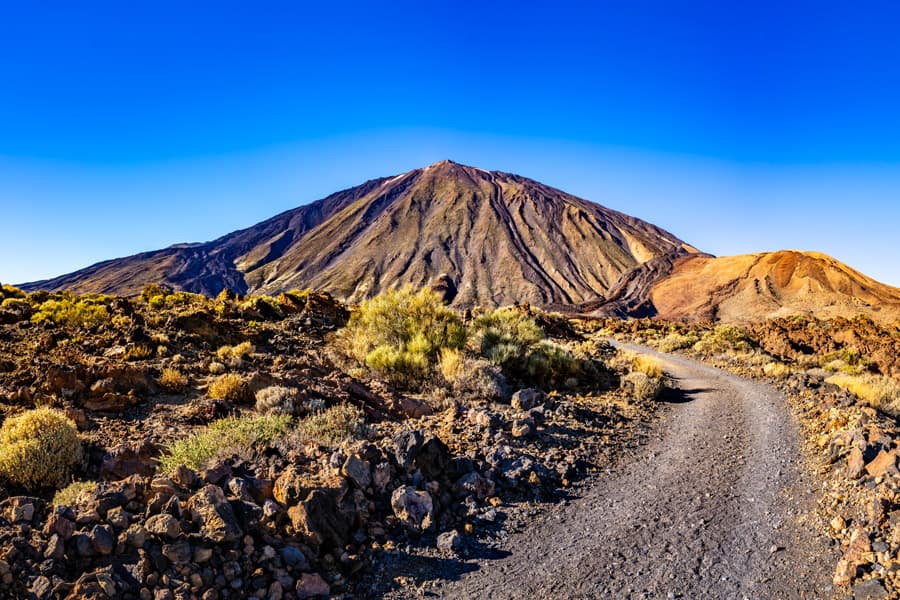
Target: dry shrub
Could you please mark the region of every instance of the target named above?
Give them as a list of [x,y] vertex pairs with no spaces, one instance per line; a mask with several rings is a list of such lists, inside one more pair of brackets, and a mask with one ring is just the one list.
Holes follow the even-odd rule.
[[663,364],[655,358],[647,355],[635,355],[632,361],[632,369],[645,374],[651,378],[661,378],[664,373]]
[[311,415],[301,420],[296,427],[297,437],[302,441],[312,441],[327,446],[334,447],[347,440],[361,438],[365,436],[366,429],[364,421],[364,415],[360,409],[345,403],[336,405]]
[[792,371],[789,366],[777,361],[773,361],[764,365],[763,371],[766,376],[781,379],[788,377]]
[[255,347],[250,341],[246,341],[234,346],[225,345],[219,348],[217,352],[219,359],[225,362],[234,361],[239,361],[256,351]]
[[622,384],[623,388],[629,391],[635,397],[641,400],[656,400],[665,388],[662,378],[652,377],[641,371],[632,371],[625,376],[622,380]]
[[691,348],[701,339],[697,336],[692,334],[684,334],[672,333],[661,339],[658,344],[658,348],[660,352],[669,353],[683,349]]
[[188,378],[179,370],[175,368],[169,367],[163,369],[161,374],[158,380],[158,384],[166,391],[172,393],[179,393],[185,390],[188,385]]
[[211,374],[216,375],[220,374],[225,373],[226,369],[225,365],[216,361],[214,361],[209,364],[208,370]]
[[297,406],[299,398],[298,390],[294,388],[282,386],[269,386],[256,392],[255,396],[256,402],[256,410],[262,413],[269,414],[293,414]]
[[894,417],[900,417],[900,384],[897,380],[883,376],[871,374],[855,375],[840,373],[826,379],[826,382],[837,386],[853,394],[871,406],[884,413]]
[[444,395],[448,392],[454,394],[458,399],[469,400],[481,399],[492,400],[500,398],[503,393],[503,376],[500,368],[483,359],[469,357],[464,352],[454,349],[444,349],[439,358],[438,369],[445,385],[444,389],[438,391],[438,395]]
[[224,374],[212,381],[208,386],[207,395],[211,398],[225,400],[230,402],[239,403],[248,399],[249,393],[249,388],[245,381],[239,375],[233,374]]
[[31,489],[50,487],[59,488],[68,480],[73,468],[81,459],[81,446],[75,424],[61,412],[47,408],[38,408],[7,419],[0,428],[0,475],[13,482]]
[[154,350],[151,346],[144,344],[135,344],[126,349],[123,355],[123,359],[127,361],[140,360],[144,360],[153,356],[154,354]]

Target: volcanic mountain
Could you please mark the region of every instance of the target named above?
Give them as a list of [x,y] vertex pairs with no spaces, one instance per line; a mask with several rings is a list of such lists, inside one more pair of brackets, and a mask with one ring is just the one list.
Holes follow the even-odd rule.
[[100,263],[68,275],[23,286],[27,288],[132,295],[150,282],[161,282],[178,289],[213,295],[225,288],[241,293],[273,293],[306,286],[329,291],[342,299],[354,302],[401,283],[424,287],[438,280],[453,293],[453,306],[496,305],[524,302],[542,306],[574,306],[602,301],[621,276],[654,259],[667,261],[698,252],[675,236],[655,226],[518,175],[489,171],[445,161],[400,175],[372,180],[207,243],[185,244]]

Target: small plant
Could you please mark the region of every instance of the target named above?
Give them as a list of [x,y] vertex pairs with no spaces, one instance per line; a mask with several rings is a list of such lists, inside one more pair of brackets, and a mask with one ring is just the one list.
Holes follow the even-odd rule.
[[13,482],[31,489],[47,487],[59,488],[68,480],[73,468],[81,459],[81,446],[75,424],[61,412],[47,408],[38,408],[7,419],[0,428],[0,475]]
[[311,441],[327,446],[333,447],[348,439],[358,439],[364,436],[365,432],[364,416],[361,410],[349,404],[338,404],[302,419],[297,426],[297,434],[300,439]]
[[841,373],[829,377],[825,381],[841,388],[853,394],[878,410],[893,417],[900,417],[900,382],[888,377],[871,374],[854,375]]
[[256,402],[256,410],[265,414],[293,414],[297,406],[299,396],[297,389],[283,386],[270,386],[260,390],[255,394]]
[[188,385],[188,377],[176,368],[168,367],[163,369],[158,381],[159,385],[166,391],[170,393],[179,393],[184,391]]
[[239,366],[245,357],[255,352],[256,348],[251,342],[246,341],[234,346],[227,345],[220,347],[217,351],[217,357],[223,362],[235,367]]
[[648,377],[658,379],[662,377],[664,373],[664,370],[661,362],[655,358],[647,355],[638,354],[633,357],[632,364],[633,370],[646,374]]
[[225,400],[230,402],[239,403],[248,399],[249,391],[247,384],[239,375],[233,374],[223,374],[208,385],[207,395],[211,398]]
[[84,493],[91,496],[99,485],[95,482],[87,481],[81,481],[79,482],[74,482],[55,493],[52,504],[70,506],[75,506],[78,502],[80,496]]
[[181,465],[196,469],[201,469],[212,461],[235,454],[240,454],[252,451],[255,446],[273,443],[288,433],[292,421],[289,415],[268,415],[257,417],[229,417],[215,421],[205,428],[168,446],[159,459],[159,468],[161,472],[168,472]]
[[226,365],[216,361],[214,361],[209,364],[208,371],[215,376],[226,372]]
[[660,339],[658,346],[659,352],[670,353],[678,350],[692,348],[696,343],[700,341],[700,338],[692,334],[685,334],[672,333]]
[[720,325],[713,330],[705,333],[701,339],[693,348],[698,352],[707,356],[718,354],[737,353],[747,353],[752,352],[754,345],[752,340],[745,331],[735,325]]
[[352,315],[348,324],[336,337],[335,342],[339,350],[359,364],[364,365],[396,385],[411,389],[419,389],[426,383],[442,349],[461,349],[466,342],[466,330],[457,315],[443,304],[436,293],[427,289],[416,292],[409,287],[398,290],[389,290],[362,303],[357,311]]
[[763,371],[766,376],[781,379],[788,377],[791,373],[791,368],[783,363],[777,361],[773,361],[763,365]]
[[646,401],[657,399],[665,388],[662,378],[652,377],[641,371],[632,371],[625,376],[622,381],[623,388],[629,391],[638,399]]
[[491,400],[500,398],[503,393],[503,376],[500,369],[486,360],[469,357],[462,351],[454,349],[443,349],[439,361],[439,371],[448,391],[455,395],[464,399],[482,399]]
[[144,344],[135,344],[128,347],[123,354],[123,359],[127,361],[146,360],[154,355],[154,350],[151,346]]

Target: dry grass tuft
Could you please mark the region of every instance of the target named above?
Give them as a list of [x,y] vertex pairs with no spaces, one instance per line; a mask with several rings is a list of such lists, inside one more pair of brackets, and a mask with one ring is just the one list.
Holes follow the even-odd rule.
[[179,370],[175,368],[169,367],[164,368],[158,380],[159,385],[166,391],[170,393],[179,393],[184,391],[188,385],[188,378]]
[[230,402],[239,403],[248,399],[249,395],[249,389],[245,381],[239,375],[233,374],[224,374],[211,382],[208,387],[207,394],[210,398],[225,400]]
[[827,378],[826,382],[837,386],[853,394],[871,406],[884,413],[894,417],[900,417],[900,382],[888,377],[871,374],[855,375],[840,373]]

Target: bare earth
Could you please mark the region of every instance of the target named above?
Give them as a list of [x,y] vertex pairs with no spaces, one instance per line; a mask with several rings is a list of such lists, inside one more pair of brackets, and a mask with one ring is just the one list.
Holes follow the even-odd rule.
[[557,505],[535,518],[527,528],[509,536],[496,560],[479,559],[454,580],[441,580],[425,594],[435,598],[829,598],[834,594],[830,581],[835,551],[815,528],[813,482],[805,470],[799,446],[799,433],[782,394],[767,385],[747,381],[680,356],[658,355],[665,360],[675,390],[669,394],[670,404],[659,419],[655,435],[640,453],[586,487],[581,496],[564,505]]

